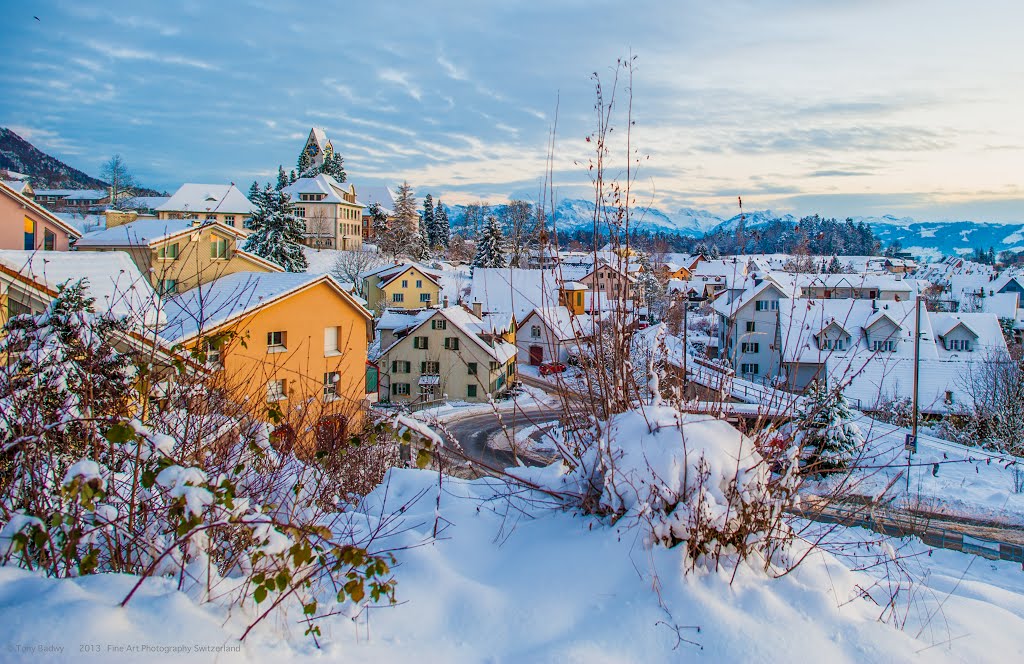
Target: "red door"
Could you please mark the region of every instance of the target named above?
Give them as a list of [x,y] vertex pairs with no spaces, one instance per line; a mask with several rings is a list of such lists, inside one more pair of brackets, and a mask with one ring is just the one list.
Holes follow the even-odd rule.
[[535,345],[529,347],[530,365],[533,366],[538,366],[543,363],[543,346]]

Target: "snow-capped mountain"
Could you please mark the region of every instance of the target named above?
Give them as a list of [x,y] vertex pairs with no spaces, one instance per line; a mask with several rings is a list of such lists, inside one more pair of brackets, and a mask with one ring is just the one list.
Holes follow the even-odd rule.
[[[877,216],[852,217],[854,223],[864,222],[869,225],[884,247],[898,240],[908,252],[926,259],[945,255],[970,253],[976,248],[1002,250],[1024,250],[1024,223],[991,223],[960,220],[920,221],[910,217],[884,215]],[[692,237],[700,237],[713,232],[733,232],[741,221],[738,214],[726,219],[706,210],[690,208],[682,208],[671,214],[654,207],[645,208],[639,207],[634,209],[631,223],[634,228],[653,232],[662,232]],[[564,199],[557,204],[554,215],[556,226],[563,230],[589,227],[593,224],[594,206],[592,201],[580,199]],[[752,210],[743,213],[744,228],[755,229],[777,219],[794,225],[800,220],[794,215],[776,213],[770,210]],[[465,206],[455,206],[448,209],[453,227],[465,226]],[[505,206],[499,205],[490,208],[489,213],[500,216]]]

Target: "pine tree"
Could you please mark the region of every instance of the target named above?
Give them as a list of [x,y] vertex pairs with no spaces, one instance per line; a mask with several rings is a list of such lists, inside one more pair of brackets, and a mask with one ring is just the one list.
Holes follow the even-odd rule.
[[838,274],[842,272],[842,266],[837,256],[833,256],[827,267],[827,272],[830,274]]
[[290,170],[289,179],[289,184],[294,184],[297,180],[297,175],[295,169]]
[[308,173],[313,167],[312,159],[304,148],[300,153],[297,163],[297,169],[299,177],[311,177]]
[[347,180],[347,175],[344,169],[343,159],[339,153],[335,152],[331,152],[325,159],[319,170],[319,172],[329,175],[335,179],[338,183],[343,183]]
[[413,190],[406,180],[398,188],[394,201],[394,207],[392,219],[393,230],[397,230],[399,226],[411,235],[418,232],[418,228],[419,216],[416,209],[416,205]]
[[427,194],[424,198],[423,203],[423,210],[421,214],[422,222],[426,232],[426,243],[427,247],[432,249],[440,245],[436,241],[437,236],[434,215],[433,198],[431,194]]
[[433,216],[435,225],[436,237],[437,246],[447,248],[449,244],[450,234],[450,224],[447,212],[439,198],[436,205]]
[[244,249],[276,263],[282,266],[287,272],[304,272],[309,266],[302,248],[305,232],[305,223],[293,215],[290,206],[290,197],[286,194],[276,190],[267,185],[252,202],[257,206],[251,221],[252,232],[245,241]]
[[279,169],[277,179],[276,189],[280,191],[289,185],[287,174],[281,165],[279,165]]
[[498,268],[507,267],[505,240],[496,216],[489,216],[486,223],[481,231],[477,241],[477,252],[473,262],[473,267]]
[[822,382],[816,381],[807,389],[805,406],[797,413],[797,421],[801,422],[800,429],[804,432],[802,443],[809,452],[809,461],[815,470],[824,471],[846,467],[856,456],[864,442],[864,437],[859,427],[853,421],[853,414],[845,397],[841,390],[829,390]]
[[260,190],[257,182],[253,181],[248,191],[247,198],[255,205],[258,198],[260,194]]

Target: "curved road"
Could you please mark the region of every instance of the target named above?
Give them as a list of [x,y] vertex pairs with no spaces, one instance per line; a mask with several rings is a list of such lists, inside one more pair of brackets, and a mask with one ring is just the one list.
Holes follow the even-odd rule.
[[[554,407],[536,406],[500,413],[501,421],[495,412],[484,413],[462,417],[445,424],[446,429],[459,443],[467,457],[497,468],[504,468],[516,465],[511,451],[491,448],[487,446],[487,441],[504,427],[510,430],[538,424],[561,420],[563,412],[560,408]],[[520,452],[519,457],[525,465],[543,465],[549,461]]]

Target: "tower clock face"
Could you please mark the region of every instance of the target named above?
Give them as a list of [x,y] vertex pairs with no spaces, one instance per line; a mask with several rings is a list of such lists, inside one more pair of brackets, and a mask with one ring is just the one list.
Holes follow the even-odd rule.
[[314,143],[310,142],[307,146],[306,151],[310,157],[314,157],[318,154],[319,150],[318,146]]

